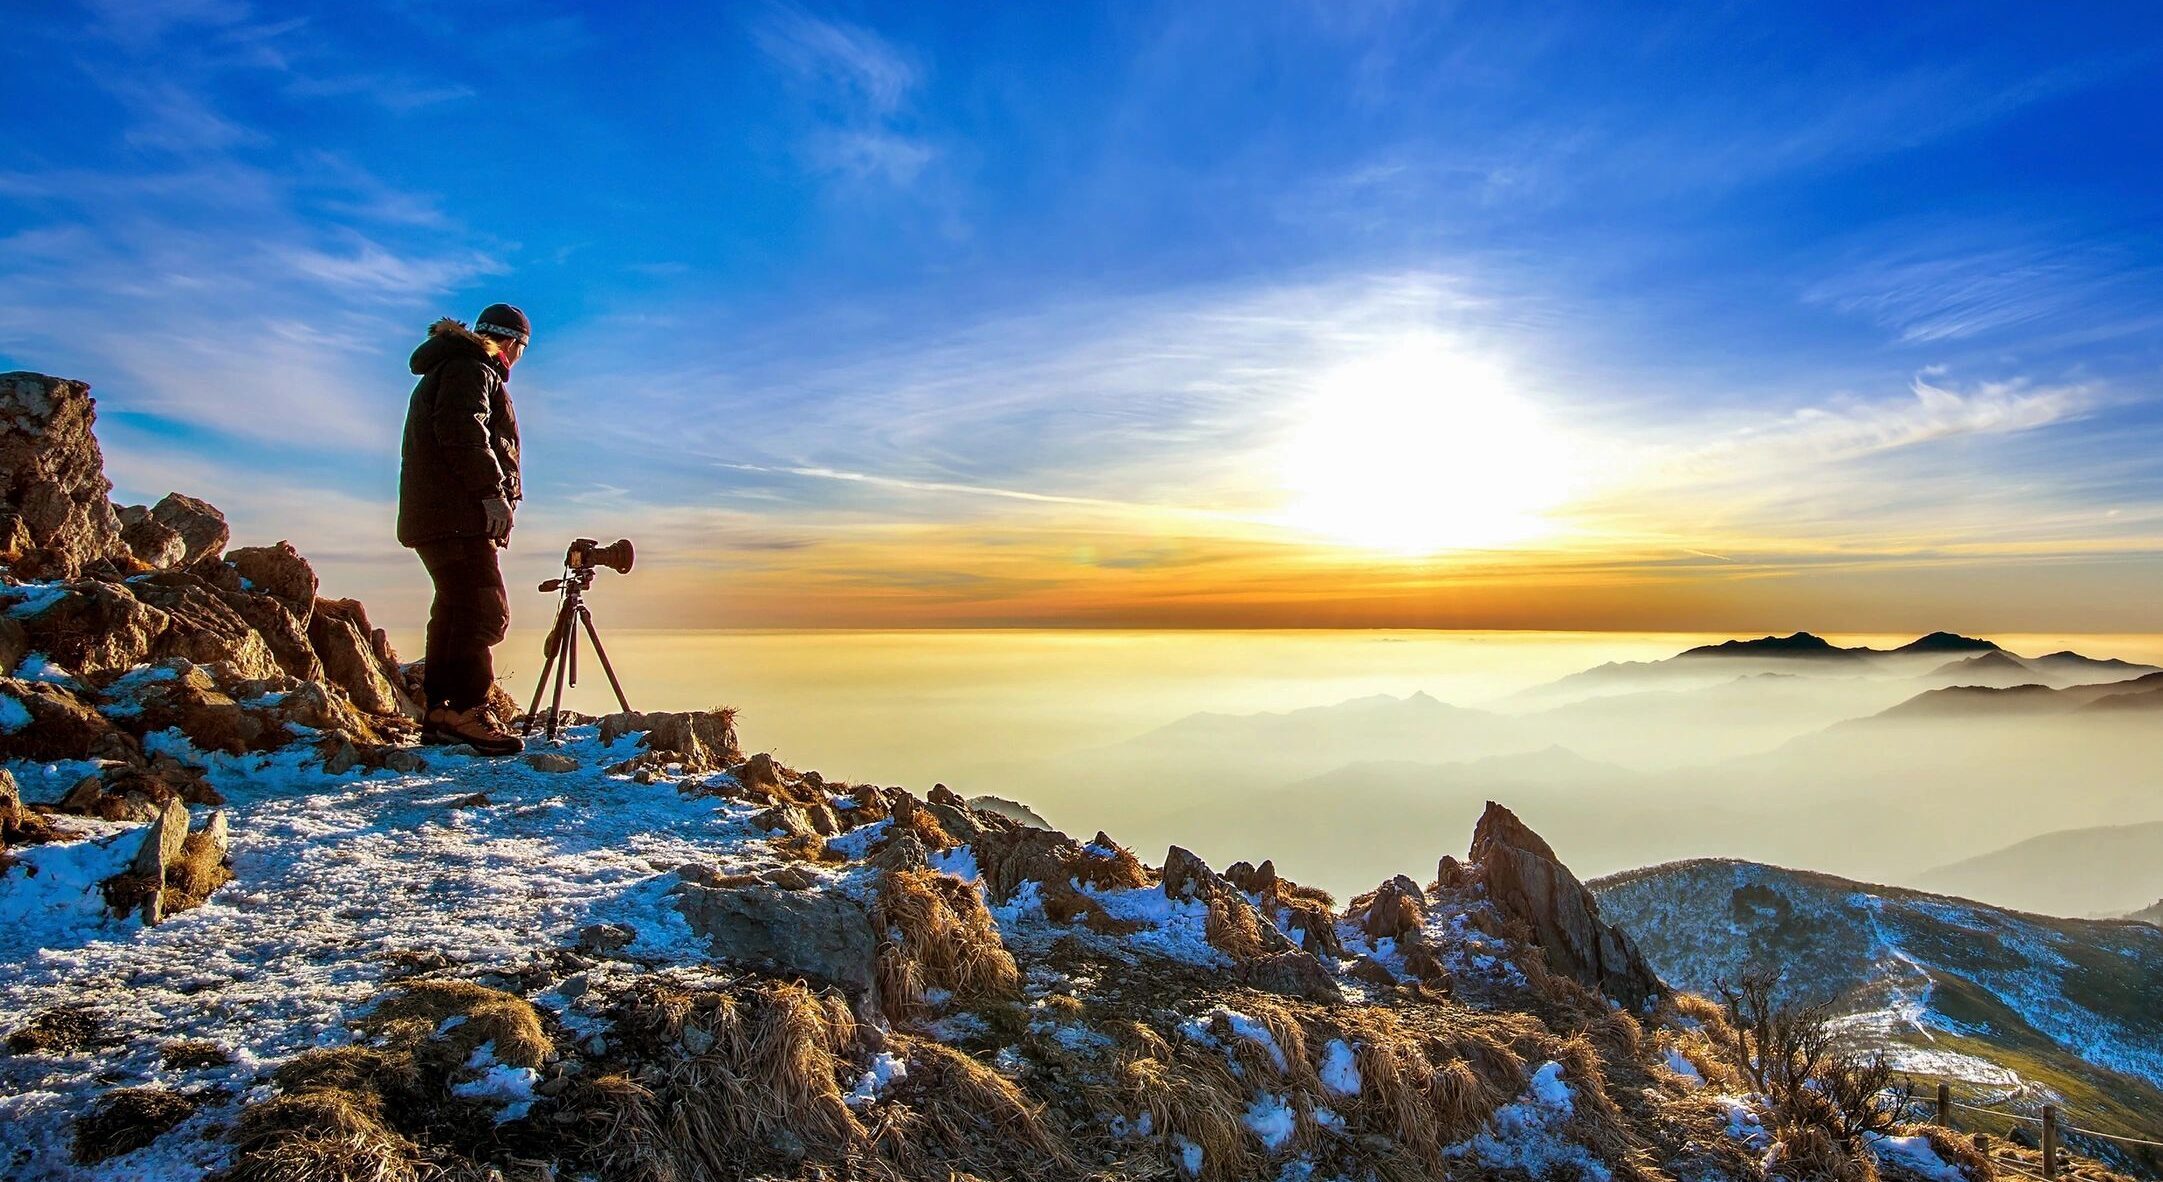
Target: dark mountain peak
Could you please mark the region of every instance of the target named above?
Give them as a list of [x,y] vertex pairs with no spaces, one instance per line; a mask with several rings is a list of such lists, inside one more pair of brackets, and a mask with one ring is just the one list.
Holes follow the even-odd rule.
[[1942,666],[1934,672],[1941,674],[1981,673],[1995,671],[2004,671],[2026,673],[2031,672],[2026,663],[2001,650],[1994,650],[1984,654],[1954,661]]
[[1732,656],[1813,657],[1851,657],[1865,650],[1843,649],[1812,633],[1799,631],[1784,637],[1768,636],[1750,640],[1732,640],[1713,645],[1698,646],[1681,653],[1682,657],[1705,656],[1728,657]]
[[1937,630],[1890,651],[1897,653],[1978,653],[2001,652],[2000,646],[1990,641]]

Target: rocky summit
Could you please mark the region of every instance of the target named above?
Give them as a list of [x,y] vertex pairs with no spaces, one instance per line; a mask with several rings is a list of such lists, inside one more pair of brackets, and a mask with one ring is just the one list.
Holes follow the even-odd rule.
[[1068,836],[1013,801],[836,781],[744,750],[728,711],[580,718],[556,745],[499,761],[411,743],[414,677],[356,601],[326,598],[307,560],[287,542],[234,548],[217,510],[178,491],[151,506],[111,506],[83,385],[21,372],[0,377],[3,580],[0,596],[0,1171],[10,1178],[693,1180],[746,1178],[1043,1179],[1874,1179],[1985,1182],[2032,1150],[1934,1127],[1897,1098],[1826,1099],[1856,1076],[1803,1073],[1774,1088],[1738,1011],[1668,987],[1546,841],[1497,803],[1464,853],[1439,856],[1432,880],[1377,866],[1377,887],[1342,903],[1263,864],[1215,867],[1175,845],[1154,866],[1110,835]]

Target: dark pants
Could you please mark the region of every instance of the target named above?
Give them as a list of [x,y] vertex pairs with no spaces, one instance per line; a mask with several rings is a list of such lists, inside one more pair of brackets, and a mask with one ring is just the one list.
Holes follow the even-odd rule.
[[434,583],[435,592],[426,636],[425,691],[429,707],[443,706],[462,711],[484,703],[494,678],[490,649],[505,638],[509,620],[508,597],[499,566],[496,545],[486,538],[463,538],[423,544],[415,548]]

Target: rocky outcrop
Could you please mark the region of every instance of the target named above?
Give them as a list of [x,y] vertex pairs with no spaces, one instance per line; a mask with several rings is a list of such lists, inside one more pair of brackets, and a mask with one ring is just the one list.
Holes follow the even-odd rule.
[[1468,859],[1477,865],[1489,899],[1508,918],[1523,925],[1546,956],[1549,968],[1636,1010],[1668,992],[1625,933],[1601,920],[1595,896],[1561,863],[1549,845],[1505,807],[1490,801],[1476,828]]
[[712,955],[723,960],[769,968],[786,975],[803,975],[862,994],[874,984],[878,941],[865,908],[835,892],[792,891],[765,884],[733,885],[694,881],[689,877],[670,893],[673,903],[695,933],[706,939]]
[[1162,869],[1162,888],[1167,898],[1200,900],[1208,909],[1205,939],[1237,965],[1243,979],[1256,988],[1317,1000],[1337,1000],[1342,992],[1327,971],[1274,923],[1230,879],[1218,874],[1197,856],[1182,847],[1171,846]]
[[86,384],[18,370],[0,375],[0,559],[21,577],[72,579],[97,565],[132,567],[134,557],[121,537],[122,527],[108,498],[111,486],[104,473],[102,454],[92,431],[96,412]]
[[624,712],[604,716],[600,721],[600,738],[605,744],[642,731],[642,753],[618,767],[625,773],[643,768],[658,770],[673,764],[686,774],[724,770],[741,759],[731,710],[688,712]]

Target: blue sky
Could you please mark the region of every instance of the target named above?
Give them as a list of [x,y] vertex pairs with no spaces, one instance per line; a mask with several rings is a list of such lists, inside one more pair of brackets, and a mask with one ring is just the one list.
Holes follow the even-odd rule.
[[[537,569],[573,531],[649,540],[658,571],[625,592],[644,623],[1372,623],[1568,627],[1909,627],[2154,630],[2163,538],[2163,10],[2141,5],[1829,4],[625,5],[257,5],[235,0],[13,6],[0,162],[0,363],[91,380],[121,497],[197,491],[226,507],[246,537],[292,536],[334,583],[400,618],[419,610],[415,572],[388,537],[407,355],[428,320],[508,298],[534,316],[538,342],[515,378],[533,477],[515,562]],[[1343,422],[1348,372],[1405,392]],[[1504,506],[1485,516],[1444,508],[1493,490]]]

